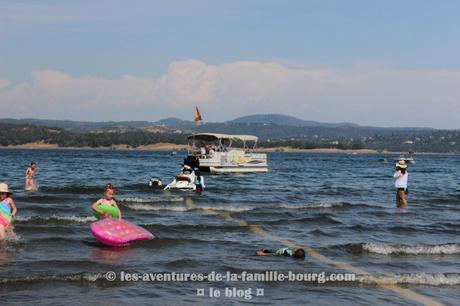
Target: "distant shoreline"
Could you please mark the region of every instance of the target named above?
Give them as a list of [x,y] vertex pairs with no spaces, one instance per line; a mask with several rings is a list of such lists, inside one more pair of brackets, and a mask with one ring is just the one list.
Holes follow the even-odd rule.
[[35,143],[29,143],[18,145],[12,145],[0,147],[6,149],[42,149],[75,150],[126,150],[149,151],[185,151],[189,149],[188,145],[175,144],[171,143],[160,143],[154,144],[135,147],[135,148],[128,145],[121,144],[121,145],[104,146],[96,147],[85,146],[79,147],[61,147],[56,144],[51,144],[40,142]]
[[[49,144],[41,142],[30,143],[19,145],[1,146],[0,149],[47,149],[70,150],[118,150],[141,151],[186,151],[190,149],[188,145],[168,143],[160,143],[135,147],[135,148],[128,145],[115,145],[107,147],[91,147],[87,146],[83,147],[60,147],[56,144]],[[355,154],[405,154],[408,152],[400,152],[383,150],[365,149],[348,149],[326,148],[305,149],[288,147],[274,147],[272,148],[256,148],[253,152],[266,153],[332,153]],[[446,153],[424,152],[416,152],[416,154],[430,154],[451,155],[455,155],[455,153]]]

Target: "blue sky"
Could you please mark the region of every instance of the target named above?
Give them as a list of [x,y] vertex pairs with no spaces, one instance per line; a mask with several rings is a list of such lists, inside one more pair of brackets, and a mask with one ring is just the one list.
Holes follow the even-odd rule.
[[[0,103],[10,110],[6,116],[98,120],[94,112],[104,112],[108,119],[120,120],[133,119],[155,120],[167,116],[190,117],[192,105],[199,104],[209,121],[224,120],[250,113],[279,112],[319,121],[353,121],[358,123],[391,126],[427,126],[459,128],[460,98],[460,20],[458,16],[460,1],[263,1],[0,1]],[[38,110],[32,106],[43,106]]]

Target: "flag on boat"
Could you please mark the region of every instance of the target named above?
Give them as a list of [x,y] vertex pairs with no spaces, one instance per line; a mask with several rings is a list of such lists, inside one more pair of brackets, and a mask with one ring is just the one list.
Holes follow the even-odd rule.
[[197,106],[195,107],[194,116],[194,121],[196,122],[200,122],[202,121],[202,117],[200,112]]

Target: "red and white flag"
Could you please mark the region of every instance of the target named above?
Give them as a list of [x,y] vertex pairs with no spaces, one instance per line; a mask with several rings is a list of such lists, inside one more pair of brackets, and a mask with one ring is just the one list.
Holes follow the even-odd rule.
[[200,122],[202,121],[202,117],[200,112],[197,106],[195,107],[194,116],[194,121],[196,122]]

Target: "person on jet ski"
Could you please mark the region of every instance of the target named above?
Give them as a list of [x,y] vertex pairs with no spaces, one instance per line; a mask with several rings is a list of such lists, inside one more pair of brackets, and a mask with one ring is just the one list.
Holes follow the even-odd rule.
[[204,178],[200,175],[199,170],[194,170],[193,168],[186,164],[184,164],[182,169],[181,170],[181,175],[190,175],[193,173],[194,173],[196,178],[194,183],[196,186],[196,192],[200,192],[203,190],[204,186]]
[[186,165],[194,169],[195,170],[199,169],[199,159],[193,156],[188,156],[188,157],[184,159],[183,165]]

